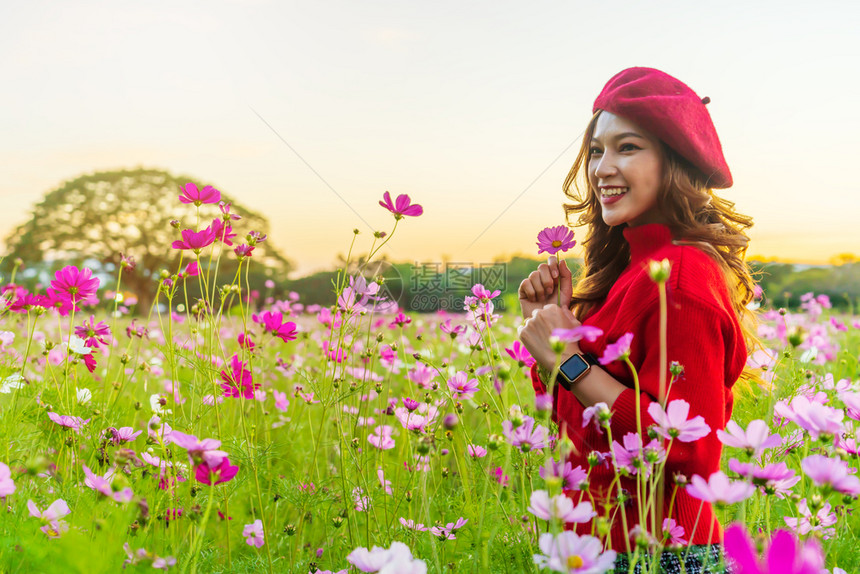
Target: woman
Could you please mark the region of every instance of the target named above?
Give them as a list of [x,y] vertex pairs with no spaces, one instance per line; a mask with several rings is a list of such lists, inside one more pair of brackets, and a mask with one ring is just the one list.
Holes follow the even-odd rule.
[[[584,409],[604,402],[611,410],[611,437],[620,443],[625,434],[636,431],[637,418],[633,376],[625,362],[595,364],[608,345],[632,332],[629,359],[638,372],[641,393],[639,398],[642,429],[654,423],[647,408],[660,397],[660,306],[658,286],[649,273],[648,262],[667,260],[671,266],[667,284],[667,362],[683,365],[683,375],[669,388],[668,400],[683,399],[691,406],[688,418],[702,416],[712,432],[690,443],[673,442],[666,463],[662,516],[681,525],[692,548],[687,556],[686,572],[702,572],[702,563],[718,564],[722,532],[712,506],[690,496],[679,487],[669,514],[676,475],[708,477],[720,469],[721,446],[714,431],[725,428],[732,411],[732,386],[742,374],[747,354],[746,305],[753,299],[753,282],[743,259],[751,219],[734,211],[733,204],[714,195],[712,188],[729,188],[733,181],[704,100],[676,78],[650,68],[629,68],[612,77],[596,100],[580,151],[564,183],[564,192],[574,203],[564,206],[566,214],[579,213],[579,225],[589,225],[584,245],[584,263],[575,288],[567,264],[552,257],[520,284],[519,297],[525,322],[519,337],[537,362],[530,373],[536,393],[547,392],[549,376],[557,358],[548,341],[554,329],[590,325],[604,332],[598,339],[568,343],[560,359],[568,366],[564,385],[554,384],[554,419],[575,444],[569,461],[588,470],[588,454],[610,452],[609,440],[596,425],[582,425]],[[635,482],[624,478],[620,484],[632,497],[626,506],[626,523],[616,512],[607,545],[619,553],[619,569],[631,547],[629,534],[638,523]],[[612,464],[599,464],[590,470],[589,489],[602,516],[602,501],[613,501],[618,494]],[[680,571],[679,557],[665,553],[661,561],[665,571]],[[578,526],[579,533],[591,533],[590,523]],[[577,500],[583,493],[567,492]]]

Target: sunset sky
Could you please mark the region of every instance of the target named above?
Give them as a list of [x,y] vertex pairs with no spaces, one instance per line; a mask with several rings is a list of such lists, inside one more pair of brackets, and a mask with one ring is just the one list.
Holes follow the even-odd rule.
[[595,97],[609,77],[627,66],[653,66],[674,75],[711,100],[709,106],[736,184],[723,194],[756,219],[750,253],[800,262],[824,262],[840,252],[860,253],[860,177],[855,181],[860,145],[860,63],[860,7],[854,2],[735,1],[491,2],[326,1],[292,2],[262,0],[54,2],[33,1],[5,5],[0,23],[0,154],[0,236],[26,220],[35,202],[63,181],[93,171],[140,166],[166,169],[209,181],[244,204],[269,216],[273,229],[270,237],[297,266],[297,275],[332,266],[338,253],[346,253],[355,226],[363,231],[357,248],[367,251],[373,229],[389,230],[394,219],[377,204],[384,191],[408,194],[425,208],[425,216],[403,222],[386,252],[392,260],[482,262],[517,253],[536,255],[535,238],[540,228],[563,223],[561,185],[576,152]]

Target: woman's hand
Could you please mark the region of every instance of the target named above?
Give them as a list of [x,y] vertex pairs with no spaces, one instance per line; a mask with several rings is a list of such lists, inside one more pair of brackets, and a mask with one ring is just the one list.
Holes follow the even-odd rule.
[[[551,347],[549,339],[554,329],[562,328],[567,329],[575,328],[581,324],[567,307],[560,307],[554,303],[548,303],[541,309],[535,309],[532,316],[525,320],[524,325],[519,328],[519,338],[535,360],[546,369],[550,370],[554,367],[556,360],[556,354]],[[579,344],[574,342],[567,344],[562,354],[562,361],[580,351]]]
[[[566,309],[569,307],[572,294],[572,275],[565,260],[559,264],[556,256],[549,256],[547,263],[539,265],[537,270],[532,272],[519,286],[518,295],[524,320],[532,317],[535,310],[543,309],[546,304],[554,303]],[[557,291],[560,284],[560,300]]]

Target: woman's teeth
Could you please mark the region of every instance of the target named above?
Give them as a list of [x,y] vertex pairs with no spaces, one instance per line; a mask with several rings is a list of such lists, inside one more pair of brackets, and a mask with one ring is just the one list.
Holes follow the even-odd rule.
[[621,188],[615,188],[603,189],[601,192],[603,196],[615,196],[620,195],[628,191],[628,187],[623,187]]

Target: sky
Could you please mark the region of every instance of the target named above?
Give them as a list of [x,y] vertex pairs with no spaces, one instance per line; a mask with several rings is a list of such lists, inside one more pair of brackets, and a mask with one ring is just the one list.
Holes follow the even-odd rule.
[[345,254],[358,227],[357,251],[368,251],[374,230],[392,231],[393,218],[377,204],[383,193],[406,194],[425,208],[423,217],[403,221],[383,252],[394,261],[484,263],[516,254],[537,255],[536,235],[544,227],[564,223],[562,183],[575,156],[596,95],[611,76],[630,66],[656,67],[679,78],[705,97],[736,183],[720,193],[755,218],[750,255],[819,264],[842,252],[860,253],[860,178],[854,179],[858,151],[860,75],[860,5],[851,2],[739,1],[488,2],[334,1],[295,2],[262,0],[6,2],[0,22],[0,202],[0,237],[28,219],[34,204],[62,182],[94,171],[136,167],[161,168],[209,182],[271,220],[271,239],[296,265],[295,276],[332,267],[338,254]]

